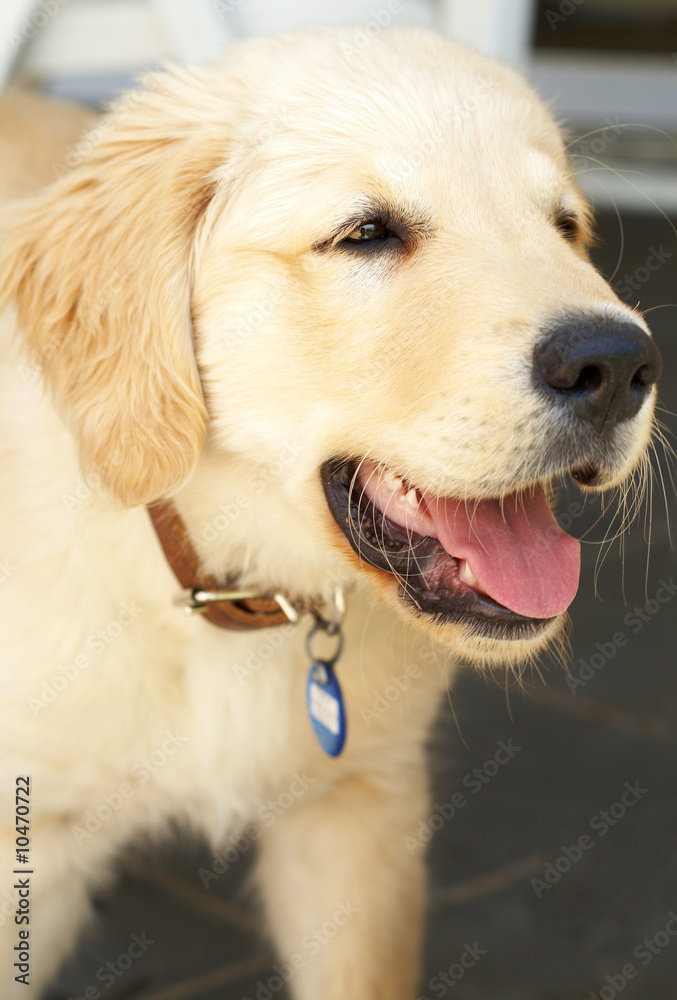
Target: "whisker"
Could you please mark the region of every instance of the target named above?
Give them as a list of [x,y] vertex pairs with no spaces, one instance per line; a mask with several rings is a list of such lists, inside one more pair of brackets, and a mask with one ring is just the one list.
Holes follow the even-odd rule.
[[[589,175],[597,171],[596,169],[607,171],[621,180],[643,197],[657,212],[668,224],[673,234],[677,237],[677,229],[675,225],[667,214],[650,195],[631,180],[627,175],[631,175],[651,180],[650,176],[642,172],[625,168],[623,169],[614,168],[593,157],[586,156],[586,159],[598,164],[598,168],[584,171],[578,171],[576,175],[584,174]],[[606,194],[610,197],[608,190]]]

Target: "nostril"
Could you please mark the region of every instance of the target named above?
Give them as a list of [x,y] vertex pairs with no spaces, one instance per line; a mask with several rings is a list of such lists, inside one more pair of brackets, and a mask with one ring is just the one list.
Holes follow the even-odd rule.
[[642,365],[634,374],[630,383],[631,389],[644,389],[652,385],[655,380],[651,368],[646,365]]
[[551,402],[566,406],[569,413],[592,426],[600,433],[635,415],[640,409],[661,372],[662,362],[660,354],[651,338],[636,324],[581,317],[556,324],[536,347],[534,359],[536,381],[541,393],[545,393]]
[[599,389],[603,382],[603,374],[599,367],[588,365],[581,369],[577,379],[575,383],[572,387],[571,391],[581,394],[589,394],[593,393]]
[[560,363],[550,364],[541,364],[541,371],[543,379],[549,388],[565,395],[581,395],[594,392],[603,384],[605,373],[600,365],[590,364],[581,364],[575,361],[557,359]]

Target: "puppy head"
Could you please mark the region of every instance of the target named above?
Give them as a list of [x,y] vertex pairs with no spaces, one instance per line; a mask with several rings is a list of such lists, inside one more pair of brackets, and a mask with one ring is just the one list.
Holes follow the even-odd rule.
[[380,35],[359,57],[347,54],[351,33],[316,34],[254,44],[239,54],[247,112],[234,136],[230,159],[198,235],[194,295],[197,346],[215,453],[270,469],[293,441],[299,458],[257,496],[255,513],[240,516],[210,553],[227,565],[233,537],[259,562],[251,570],[256,581],[298,588],[299,567],[319,567],[340,552],[348,577],[361,576],[402,614],[476,660],[522,658],[560,632],[577,584],[578,546],[557,527],[544,498],[552,479],[572,471],[587,489],[619,484],[636,464],[648,440],[659,363],[642,319],[620,301],[588,260],[589,211],[575,183],[558,127],[531,89],[509,70],[427,33],[395,32]]
[[192,345],[189,265],[194,232],[213,192],[212,170],[224,157],[225,138],[220,95],[205,89],[201,76],[186,72],[148,77],[145,89],[126,96],[81,145],[91,147],[75,170],[35,198],[15,205],[7,221],[0,262],[0,295],[16,303],[19,326],[33,361],[39,366],[67,423],[75,432],[84,469],[97,472],[114,498],[131,505],[154,499],[175,488],[189,473],[202,447],[206,416]]
[[[159,76],[106,119],[90,155],[73,173],[17,212],[0,264],[5,298],[16,297],[23,333],[78,438],[85,467],[99,472],[113,494],[132,505],[175,491],[194,468],[179,505],[212,516],[244,469],[271,468],[293,442],[294,462],[255,488],[246,512],[201,554],[216,575],[244,568],[255,585],[312,593],[326,585],[326,566],[339,563],[347,581],[367,575],[374,589],[401,614],[472,658],[488,661],[523,657],[560,632],[576,580],[576,555],[548,514],[543,492],[553,478],[571,471],[590,489],[620,483],[638,461],[649,438],[658,365],[642,318],[622,304],[586,258],[589,213],[574,181],[557,126],[529,87],[513,72],[426,32],[385,32],[357,53],[348,30],[305,33],[245,43],[223,67]],[[620,390],[607,376],[630,357],[631,371]],[[210,446],[200,454],[207,423]]]

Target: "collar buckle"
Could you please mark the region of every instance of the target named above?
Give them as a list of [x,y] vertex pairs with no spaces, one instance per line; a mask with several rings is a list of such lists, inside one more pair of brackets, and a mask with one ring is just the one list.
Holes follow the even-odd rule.
[[[184,590],[175,602],[183,609],[185,614],[189,615],[204,614],[208,612],[211,605],[222,602],[235,602],[244,600],[263,599],[270,597],[255,590],[209,590],[204,588],[197,587]],[[299,619],[299,613],[292,603],[281,593],[272,594],[272,599],[284,613],[289,622],[296,624]]]

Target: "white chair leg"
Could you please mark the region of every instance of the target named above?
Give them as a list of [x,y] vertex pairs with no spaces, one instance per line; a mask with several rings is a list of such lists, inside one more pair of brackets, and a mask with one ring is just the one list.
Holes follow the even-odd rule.
[[[4,88],[21,51],[32,35],[39,31],[40,25],[31,22],[31,14],[36,20],[39,13],[37,0],[5,0],[0,6],[0,89]],[[43,16],[48,17],[45,12]]]

